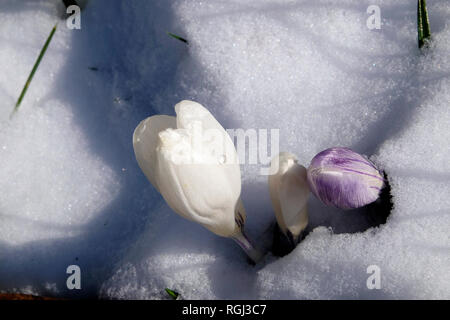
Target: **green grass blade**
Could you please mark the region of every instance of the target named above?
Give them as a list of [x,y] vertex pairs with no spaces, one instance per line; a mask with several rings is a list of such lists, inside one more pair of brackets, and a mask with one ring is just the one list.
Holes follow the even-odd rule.
[[171,298],[172,297],[175,301],[178,298],[179,294],[179,293],[167,288],[165,288],[165,290]]
[[172,33],[168,32],[167,33],[168,35],[174,38],[187,44],[188,44],[188,41],[185,39]]
[[42,59],[45,54],[48,47],[52,39],[57,27],[57,25],[55,25],[51,31],[51,32],[46,41],[37,59],[29,76],[27,80],[17,101],[12,114],[11,115],[15,113],[18,109],[24,97],[31,82],[36,71],[37,70]]
[[426,43],[426,42],[430,40],[431,36],[428,14],[426,3],[426,0],[418,0],[417,15],[418,19],[417,23],[418,27],[418,44],[419,48],[422,48]]

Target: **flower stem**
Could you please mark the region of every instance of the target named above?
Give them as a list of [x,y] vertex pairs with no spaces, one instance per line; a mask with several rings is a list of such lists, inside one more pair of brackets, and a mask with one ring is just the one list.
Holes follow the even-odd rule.
[[252,261],[255,264],[259,262],[263,256],[263,255],[260,250],[259,250],[253,246],[253,245],[243,230],[242,231],[231,237],[245,252]]

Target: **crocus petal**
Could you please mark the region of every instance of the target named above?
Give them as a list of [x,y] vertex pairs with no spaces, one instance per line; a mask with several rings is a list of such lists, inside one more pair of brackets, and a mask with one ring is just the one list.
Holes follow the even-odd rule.
[[[222,163],[231,164],[238,164],[238,158],[234,144],[227,132],[225,130],[209,111],[200,104],[196,102],[187,100],[184,100],[175,105],[175,109],[177,116],[177,128],[180,129],[195,130],[197,124],[201,130],[202,138],[202,144],[208,148],[208,152],[212,154],[217,159]],[[236,170],[236,177],[240,182],[240,170]]]
[[159,189],[156,181],[157,165],[157,159],[156,150],[159,140],[158,133],[168,128],[176,128],[176,118],[172,116],[162,115],[155,115],[140,122],[134,131],[133,136],[133,146],[136,158],[139,166],[146,176],[147,178],[158,191]]
[[183,100],[175,105],[175,111],[177,115],[177,128],[182,129],[186,129],[192,121],[201,121],[204,130],[211,129],[216,129],[224,132],[224,128],[222,126],[207,109],[200,104],[196,102],[188,100]]
[[378,170],[369,160],[348,148],[331,148],[321,152],[314,157],[307,172],[308,183],[313,194],[327,205],[334,206],[343,209],[349,209],[361,207],[376,200],[384,184],[384,179]]
[[309,189],[306,177],[306,168],[297,164],[296,166],[292,167],[282,179],[280,189],[280,199],[281,207],[287,228],[295,237],[298,237],[302,231],[306,228],[308,221],[307,204],[309,193]]
[[297,158],[292,154],[283,152],[273,159],[271,165],[273,174],[269,176],[269,190],[276,217],[281,230],[289,237],[289,233],[293,236],[295,241],[300,234],[305,228],[308,222],[307,204],[309,193],[309,189],[306,177],[306,168],[298,164]]
[[[161,194],[172,209],[185,218],[199,223],[218,235],[229,236],[242,229],[239,225],[245,223],[245,211],[240,201],[241,183],[239,166],[237,162],[227,163],[223,158],[237,158],[236,151],[229,136],[224,129],[204,107],[197,103],[189,101],[183,101],[176,106],[177,116],[177,129],[168,129],[158,133],[159,139],[157,150],[158,162],[157,182]],[[224,143],[230,143],[232,147],[223,149]],[[215,134],[209,135],[204,133],[213,130]]]
[[199,223],[211,231],[222,236],[230,236],[236,231],[235,214],[235,209],[238,205],[240,193],[240,186],[231,184],[226,170],[219,170],[215,165],[195,164],[175,164],[170,159],[164,158],[163,154],[158,154],[159,158],[159,175],[164,178],[159,179],[159,184],[160,192],[170,207],[176,212],[185,218]]

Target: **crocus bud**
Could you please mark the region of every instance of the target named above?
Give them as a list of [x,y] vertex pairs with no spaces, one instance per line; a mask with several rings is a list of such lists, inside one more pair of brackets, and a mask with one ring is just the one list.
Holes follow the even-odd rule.
[[307,171],[307,177],[310,188],[314,195],[324,203],[333,206],[343,209],[349,209],[358,208],[375,201],[379,196],[380,191],[384,185],[384,180],[380,172],[369,160],[348,148],[337,147],[328,149],[321,152],[314,157]]
[[271,161],[271,175],[268,176],[268,180],[270,195],[276,218],[279,226],[282,231],[288,238],[292,245],[296,244],[302,231],[306,228],[308,221],[307,203],[309,194],[309,189],[307,181],[307,173],[306,168],[299,164],[297,158],[293,154],[282,152]]
[[259,252],[254,249],[244,233],[244,226],[246,215],[240,196],[241,192],[241,183],[240,170],[236,150],[232,141],[228,134],[207,109],[195,102],[183,100],[175,106],[176,117],[160,115],[150,117],[141,122],[135,130],[133,137],[133,145],[137,161],[140,167],[149,180],[161,194],[169,206],[182,217],[200,224],[212,232],[220,236],[233,238],[247,253],[255,262],[260,256]]

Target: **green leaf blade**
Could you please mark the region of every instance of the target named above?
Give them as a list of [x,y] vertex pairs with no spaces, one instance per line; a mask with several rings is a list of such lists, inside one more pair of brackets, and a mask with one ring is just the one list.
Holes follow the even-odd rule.
[[418,32],[418,45],[420,49],[430,40],[431,36],[431,32],[429,23],[428,12],[426,4],[426,0],[418,0],[417,12],[417,16],[418,22],[417,20]]
[[189,44],[187,40],[181,37],[169,32],[167,32],[168,35],[174,38],[187,44]]
[[51,31],[44,45],[41,50],[39,55],[29,75],[20,95],[16,103],[12,114],[13,114],[17,111],[20,106],[21,103],[36,72],[43,58],[52,39],[57,27],[57,25],[55,25]]
[[179,294],[179,293],[168,288],[165,288],[165,290],[170,297],[175,300],[178,298]]

